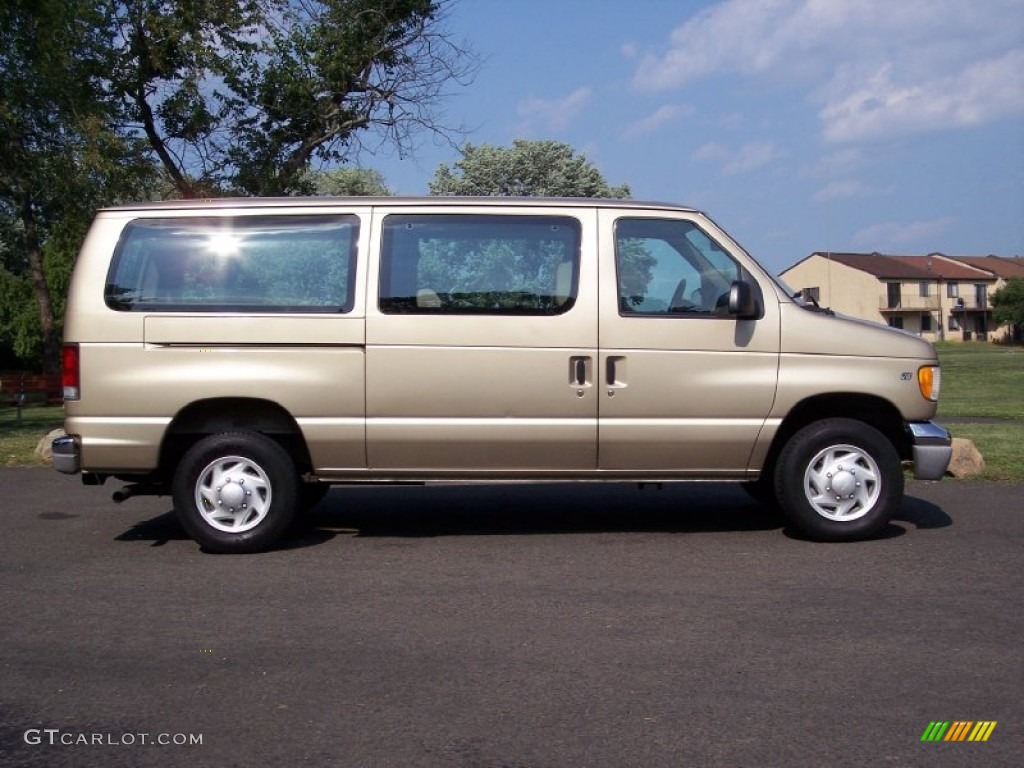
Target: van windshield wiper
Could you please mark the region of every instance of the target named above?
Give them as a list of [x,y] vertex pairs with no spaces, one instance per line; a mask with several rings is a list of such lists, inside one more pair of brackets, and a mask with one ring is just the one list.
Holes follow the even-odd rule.
[[830,315],[835,315],[835,312],[828,307],[822,308],[816,298],[812,295],[805,295],[805,290],[798,290],[790,297],[796,299],[803,299],[804,303],[803,306],[810,311],[815,311]]

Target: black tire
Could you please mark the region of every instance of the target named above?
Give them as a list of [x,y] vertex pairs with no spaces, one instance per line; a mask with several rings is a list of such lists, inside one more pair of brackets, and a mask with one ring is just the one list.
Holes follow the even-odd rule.
[[186,452],[176,470],[173,481],[173,497],[176,514],[186,531],[206,550],[221,553],[248,553],[266,549],[283,535],[293,520],[300,501],[300,482],[293,462],[285,450],[275,441],[259,432],[221,432],[202,439]]
[[776,464],[775,489],[783,514],[796,530],[809,538],[820,541],[849,541],[867,538],[881,531],[900,507],[904,486],[901,462],[897,451],[887,438],[870,425],[853,419],[835,418],[813,423],[797,432],[785,445]]

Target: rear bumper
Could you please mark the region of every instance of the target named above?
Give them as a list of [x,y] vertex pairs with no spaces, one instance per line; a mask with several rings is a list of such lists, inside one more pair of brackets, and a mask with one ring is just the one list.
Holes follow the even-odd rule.
[[55,439],[51,443],[53,466],[59,472],[67,474],[77,474],[81,467],[80,448],[77,436],[66,435]]
[[940,426],[930,422],[912,422],[907,425],[912,441],[914,469],[915,478],[926,480],[939,480],[944,476],[952,456],[952,439],[950,433]]

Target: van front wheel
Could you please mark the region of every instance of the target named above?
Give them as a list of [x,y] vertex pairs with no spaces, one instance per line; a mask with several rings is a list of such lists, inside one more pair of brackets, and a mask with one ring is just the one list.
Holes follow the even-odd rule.
[[268,547],[284,533],[292,521],[299,503],[299,479],[293,462],[285,450],[276,442],[263,434],[252,432],[225,432],[203,438],[187,451],[176,469],[173,484],[173,497],[176,514],[186,531],[208,551],[224,553],[239,553],[259,551]]
[[870,425],[851,419],[835,418],[813,423],[797,432],[784,447],[776,466],[775,481],[777,495],[783,512],[791,524],[802,534],[819,541],[846,541],[867,538],[886,526],[901,504],[903,492],[903,473],[898,453],[887,438]]

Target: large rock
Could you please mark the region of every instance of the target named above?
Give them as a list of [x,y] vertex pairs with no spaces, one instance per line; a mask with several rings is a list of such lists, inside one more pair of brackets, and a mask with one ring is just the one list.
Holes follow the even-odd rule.
[[53,440],[66,434],[63,429],[57,428],[48,433],[45,437],[41,438],[34,451],[36,456],[45,461],[52,461],[52,448],[51,444]]
[[952,458],[947,473],[956,478],[965,478],[980,474],[984,471],[985,467],[984,459],[971,440],[960,438],[953,438],[952,445]]

